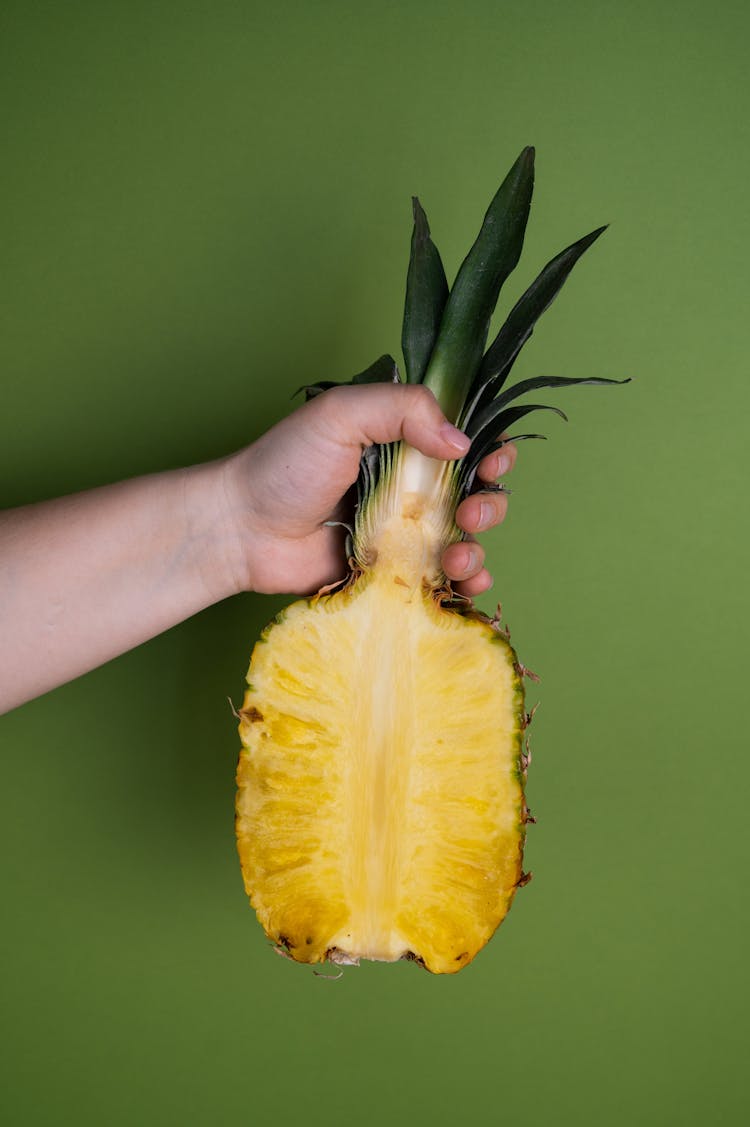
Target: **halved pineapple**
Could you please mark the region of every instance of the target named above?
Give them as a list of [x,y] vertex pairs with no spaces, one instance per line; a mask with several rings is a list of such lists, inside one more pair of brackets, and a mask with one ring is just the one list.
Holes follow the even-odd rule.
[[267,631],[253,653],[240,728],[243,745],[238,772],[238,845],[247,892],[268,935],[299,961],[417,958],[432,972],[457,972],[487,942],[507,911],[520,878],[525,815],[521,776],[523,696],[514,653],[504,636],[479,616],[444,610],[429,591],[408,589],[385,571],[363,576],[337,597],[293,604]]
[[[520,884],[527,811],[522,790],[525,772],[522,669],[500,625],[453,596],[439,565],[443,549],[462,535],[454,523],[457,504],[472,489],[478,463],[505,441],[497,435],[531,411],[545,408],[511,401],[537,387],[616,381],[541,377],[502,390],[517,354],[579,258],[604,229],[600,228],[555,256],[516,304],[488,350],[483,354],[489,323],[501,286],[520,256],[533,185],[533,150],[525,148],[496,194],[451,292],[422,208],[416,200],[402,341],[408,381],[430,386],[448,418],[462,427],[473,441],[467,456],[452,464],[433,461],[401,443],[363,451],[351,550],[349,583],[336,593],[294,603],[267,630],[253,652],[239,728],[243,744],[238,770],[237,837],[246,890],[268,936],[298,962],[415,959],[433,972],[452,973],[468,964],[502,921]],[[383,356],[352,383],[400,378],[393,359]],[[309,395],[324,392],[329,383],[307,389]]]

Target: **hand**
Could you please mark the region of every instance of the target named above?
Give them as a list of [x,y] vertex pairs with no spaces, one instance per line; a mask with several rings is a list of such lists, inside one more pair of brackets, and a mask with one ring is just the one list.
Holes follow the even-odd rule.
[[[429,457],[452,460],[465,454],[470,441],[446,420],[430,390],[418,385],[375,384],[329,390],[294,412],[251,445],[223,462],[223,483],[227,505],[226,512],[237,542],[237,588],[266,593],[313,594],[325,585],[342,578],[343,548],[341,529],[327,526],[325,521],[346,519],[344,497],[357,478],[362,447],[403,439]],[[472,597],[491,587],[492,579],[484,564],[484,550],[472,539],[447,547],[442,560],[445,572],[458,592]],[[504,494],[479,492],[467,497],[457,509],[456,522],[468,534],[486,531],[504,519],[508,503]],[[492,482],[512,468],[517,452],[511,444],[484,459],[478,469],[479,482]]]
[[[337,388],[311,401],[243,451],[219,461],[134,479],[0,513],[0,618],[3,624],[3,645],[0,649],[0,712],[83,673],[239,590],[309,594],[344,577],[342,532],[324,522],[346,517],[345,496],[357,477],[362,447],[404,439],[430,458],[454,459],[466,452],[469,440],[445,420],[432,394],[422,386],[383,385]],[[444,552],[443,567],[459,592],[473,596],[490,586],[481,548],[471,541],[453,545]],[[505,496],[479,492],[464,500],[456,513],[459,526],[470,534],[494,526],[505,516]],[[479,468],[480,481],[490,482],[511,466],[516,452],[511,445],[485,459]]]

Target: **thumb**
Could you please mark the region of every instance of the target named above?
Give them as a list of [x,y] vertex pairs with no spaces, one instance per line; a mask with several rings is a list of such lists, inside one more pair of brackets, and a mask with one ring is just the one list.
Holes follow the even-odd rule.
[[311,424],[329,439],[344,445],[360,447],[403,440],[427,456],[438,459],[453,460],[466,454],[470,446],[470,439],[447,420],[432,392],[422,385],[373,384],[334,388],[313,399],[308,406],[312,416]]

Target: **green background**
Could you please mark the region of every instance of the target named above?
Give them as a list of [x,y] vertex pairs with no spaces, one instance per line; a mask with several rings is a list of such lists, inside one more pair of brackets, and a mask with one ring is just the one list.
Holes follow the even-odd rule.
[[0,312],[2,504],[12,505],[214,456],[245,444],[288,410],[290,393],[309,378],[344,378],[398,345],[413,193],[419,192],[452,275],[495,188],[523,144],[537,145],[537,187],[524,257],[502,300],[505,309],[554,252],[603,221],[612,227],[582,263],[518,363],[518,374],[633,376],[630,386],[551,393],[572,421],[544,420],[552,441],[522,446],[507,523],[488,537],[495,589],[523,659],[543,676],[528,799],[537,816],[526,858],[535,875],[493,943],[458,977],[432,978],[414,965],[364,966],[331,983],[273,956],[244,898],[234,850],[232,807],[237,738],[226,695],[239,699],[251,643],[280,601],[247,595],[216,606],[127,656],[2,718],[0,845],[3,921],[0,1111],[8,1125],[439,1124],[740,1124],[748,1121],[747,754],[743,628],[747,619],[746,422],[747,235],[747,5],[737,3],[493,2],[242,4],[3,4],[0,19],[2,158]]

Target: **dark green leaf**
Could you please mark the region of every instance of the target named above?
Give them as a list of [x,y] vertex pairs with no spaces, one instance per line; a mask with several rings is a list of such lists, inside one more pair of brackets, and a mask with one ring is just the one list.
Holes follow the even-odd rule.
[[542,388],[553,388],[584,384],[599,385],[617,385],[629,382],[629,379],[617,380],[602,378],[580,378],[543,376],[528,379],[520,382],[507,389],[472,415],[471,419],[464,429],[469,436],[473,437],[487,422],[497,418],[500,412],[513,400],[528,392]]
[[414,221],[407,281],[402,336],[402,348],[405,361],[407,383],[421,383],[438,333],[441,319],[448,295],[448,284],[440,255],[430,236],[430,230],[426,215],[418,200],[415,196],[412,201]]
[[319,381],[314,384],[306,385],[301,385],[292,395],[293,399],[303,391],[305,394],[305,400],[308,401],[325,391],[331,388],[341,386],[345,386],[346,381]]
[[547,440],[545,435],[531,433],[512,436],[490,443],[480,456],[476,458],[473,448],[463,461],[460,476],[460,484],[459,488],[462,496],[470,492],[476,475],[479,463],[484,457],[509,444],[516,443],[526,440]]
[[529,147],[523,150],[492,201],[476,240],[460,269],[445,308],[437,341],[423,382],[432,389],[447,416],[453,420],[458,418],[481,361],[491,318],[501,287],[520,257],[533,189],[534,149]]
[[466,457],[467,461],[472,464],[477,464],[493,447],[498,440],[498,436],[510,426],[531,412],[541,410],[554,412],[567,422],[567,417],[563,411],[555,407],[537,404],[523,404],[500,409],[497,413],[489,416],[483,426],[472,435],[472,445]]
[[532,284],[517,302],[482,360],[468,399],[469,406],[464,418],[489,401],[503,385],[520,350],[532,334],[536,322],[556,297],[578,260],[605,230],[604,226],[593,231],[562,251],[546,265]]
[[388,354],[384,354],[366,369],[354,376],[350,382],[355,385],[382,382],[400,383],[400,378],[398,368],[394,358]]
[[394,359],[389,354],[384,354],[370,366],[347,381],[319,381],[313,384],[302,386],[293,394],[292,398],[304,391],[306,402],[325,391],[335,387],[357,385],[380,382],[400,383],[398,368]]

